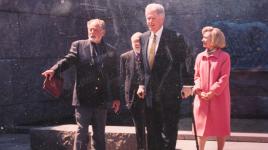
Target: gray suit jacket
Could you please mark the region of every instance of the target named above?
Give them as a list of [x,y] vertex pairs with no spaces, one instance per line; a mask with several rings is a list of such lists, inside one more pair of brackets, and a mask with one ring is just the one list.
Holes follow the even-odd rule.
[[[135,98],[136,93],[138,88],[138,84],[139,82],[133,77],[139,77],[139,72],[135,72],[135,65],[140,65],[140,63],[135,63],[136,59],[136,58],[134,50],[132,50],[122,54],[120,57],[120,71],[121,87],[122,91],[124,94],[124,98],[126,103],[128,107],[131,107],[131,105]],[[136,67],[139,68],[139,66]]]

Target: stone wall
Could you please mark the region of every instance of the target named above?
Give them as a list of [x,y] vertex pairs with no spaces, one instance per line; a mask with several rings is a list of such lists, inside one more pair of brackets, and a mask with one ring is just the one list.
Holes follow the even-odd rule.
[[[0,0],[0,42],[1,46],[0,51],[0,66],[1,70],[0,79],[0,123],[1,129],[6,126],[11,126],[19,124],[28,124],[36,122],[53,120],[58,121],[62,119],[72,117],[73,109],[71,106],[71,91],[73,83],[73,71],[71,70],[65,73],[65,94],[58,99],[53,98],[45,93],[42,89],[42,83],[43,79],[39,74],[49,67],[67,52],[72,41],[87,38],[86,22],[88,19],[97,17],[104,19],[107,23],[107,33],[106,40],[113,44],[118,50],[119,54],[130,48],[130,41],[128,40],[133,32],[146,30],[144,14],[144,7],[152,1],[146,0],[127,1],[121,0],[25,0]],[[252,61],[250,58],[254,52],[254,56],[259,57],[253,62],[258,62],[260,56],[262,60],[261,63],[254,63],[254,65],[242,65],[245,63],[237,63],[233,64],[234,69],[239,68],[249,69],[256,68],[263,70],[267,70],[267,42],[268,4],[267,0],[260,0],[256,1],[250,0],[158,0],[154,1],[161,3],[166,7],[166,26],[183,34],[190,46],[188,54],[188,62],[193,65],[195,55],[202,50],[200,41],[201,37],[200,31],[203,26],[208,25],[214,25],[222,28],[230,42],[235,41],[242,41],[238,47],[234,42],[226,49],[232,54],[233,62],[245,62]],[[258,116],[258,111],[250,111],[252,99],[249,96],[247,100],[239,98],[232,104],[233,115],[237,117],[244,116],[251,112],[253,116]],[[267,95],[263,94],[264,99],[258,101],[258,105],[254,105],[255,110],[259,110],[268,107],[267,100]],[[254,30],[247,35],[247,40],[243,40],[244,35],[240,33],[251,31],[252,27]],[[261,78],[255,80],[255,76],[250,76],[248,80],[261,82]],[[262,78],[265,78],[266,72],[260,72]],[[267,117],[268,113],[263,111],[262,117]],[[253,82],[253,84],[257,90],[261,88]],[[241,104],[243,104],[243,108],[247,109],[246,114],[244,109],[240,109]],[[243,86],[246,81],[241,81],[240,85]],[[248,50],[244,53],[245,46]],[[253,26],[246,26],[253,23]],[[235,38],[232,36],[236,33]],[[250,44],[242,44],[246,42]],[[260,47],[256,46],[256,42]],[[242,92],[242,96],[246,93]]]
[[231,80],[232,112],[232,116],[235,117],[256,118],[267,118],[268,114],[268,108],[267,110],[268,102],[268,80],[267,75],[268,77],[268,71],[250,70],[236,70],[232,72],[231,76]]

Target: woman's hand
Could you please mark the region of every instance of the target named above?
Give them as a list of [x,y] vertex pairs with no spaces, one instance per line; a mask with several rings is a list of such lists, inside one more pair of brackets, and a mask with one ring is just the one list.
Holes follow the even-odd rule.
[[201,92],[200,95],[201,98],[208,101],[209,100],[210,100],[216,95],[214,93],[210,91],[211,92]]
[[196,95],[201,96],[202,89],[201,91],[201,89],[197,89],[194,91],[194,95],[195,93]]

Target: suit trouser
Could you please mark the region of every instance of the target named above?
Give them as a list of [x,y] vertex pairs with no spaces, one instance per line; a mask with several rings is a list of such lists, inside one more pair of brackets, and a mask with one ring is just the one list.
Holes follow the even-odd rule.
[[139,150],[145,150],[146,146],[145,126],[145,105],[144,100],[136,99],[135,99],[131,106],[130,110],[133,120],[136,132],[137,148]]
[[92,135],[93,141],[93,145],[94,149],[99,150],[105,150],[105,127],[106,123],[107,111],[106,107],[102,106],[96,107],[94,108],[86,106],[77,106],[75,110],[75,116],[78,127],[75,137],[74,144],[74,150],[85,150],[90,149],[91,145],[88,145],[89,139],[88,128],[91,122],[92,125],[93,135],[93,137]]
[[146,120],[147,132],[148,150],[175,150],[176,146],[177,134],[178,130],[179,112],[179,102],[174,104],[164,105],[159,102],[153,102],[153,103],[152,107],[146,107]]

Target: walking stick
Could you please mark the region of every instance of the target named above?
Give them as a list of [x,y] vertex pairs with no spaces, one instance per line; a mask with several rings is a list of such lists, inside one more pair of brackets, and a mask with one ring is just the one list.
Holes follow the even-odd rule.
[[194,107],[193,103],[194,99],[192,95],[190,98],[191,108],[192,120],[194,131],[195,140],[196,144],[196,149],[199,150],[199,146],[198,142],[197,133],[195,121],[194,112],[193,105]]

